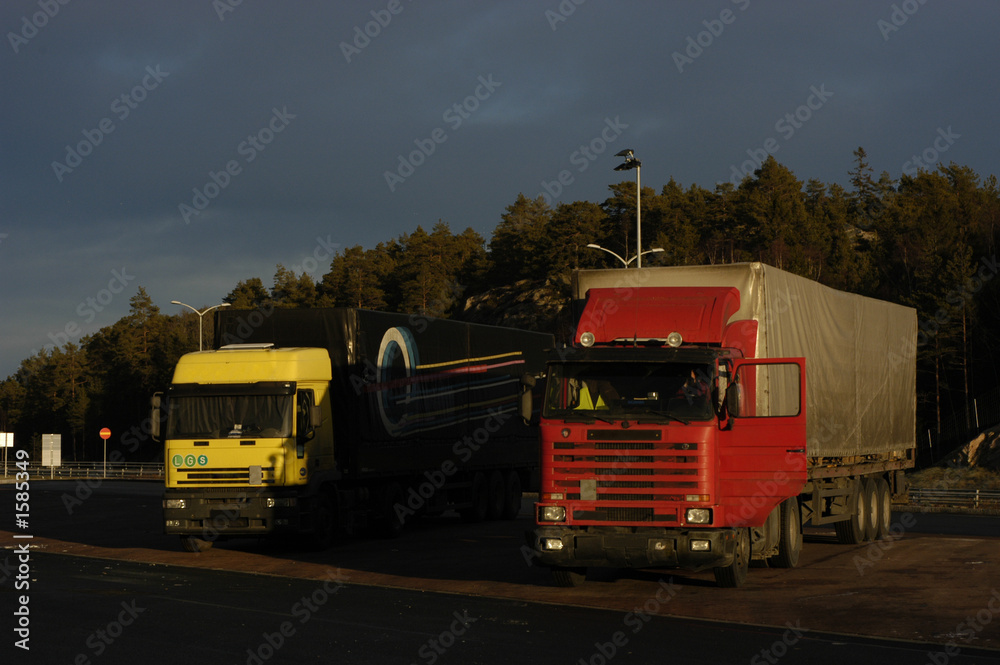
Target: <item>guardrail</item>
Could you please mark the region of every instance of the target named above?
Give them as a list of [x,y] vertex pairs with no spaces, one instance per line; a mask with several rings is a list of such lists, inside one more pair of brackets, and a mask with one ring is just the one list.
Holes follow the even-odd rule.
[[[164,476],[164,463],[128,463],[110,464],[106,466],[100,462],[70,462],[57,467],[46,467],[34,465],[28,467],[29,480],[93,478],[144,480],[162,480]],[[19,470],[13,462],[8,462],[7,468],[3,469],[0,463],[0,480],[11,482],[15,479],[15,475]]]
[[1000,491],[996,490],[962,489],[933,489],[911,488],[909,492],[909,499],[911,504],[915,505],[951,507],[957,506],[975,508],[1000,508]]

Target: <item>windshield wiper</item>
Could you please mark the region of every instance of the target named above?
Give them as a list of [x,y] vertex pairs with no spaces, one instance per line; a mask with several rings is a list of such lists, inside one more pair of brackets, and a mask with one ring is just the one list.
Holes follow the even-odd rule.
[[[651,414],[663,417],[668,419],[673,420],[685,425],[689,425],[690,421],[679,417],[669,413],[662,411],[650,409],[646,409],[645,412]],[[640,414],[637,418],[642,416]]]
[[613,421],[599,415],[592,411],[576,412],[574,411],[561,416],[562,419],[574,422],[578,421],[591,422],[597,420],[609,424],[613,424]]

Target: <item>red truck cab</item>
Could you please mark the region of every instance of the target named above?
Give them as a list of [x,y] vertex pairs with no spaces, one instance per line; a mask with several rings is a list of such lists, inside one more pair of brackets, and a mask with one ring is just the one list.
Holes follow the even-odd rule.
[[783,566],[794,566],[801,546],[801,519],[796,498],[806,483],[805,367],[804,358],[754,359],[759,324],[753,320],[733,320],[740,307],[740,291],[731,287],[590,288],[572,347],[556,350],[550,360],[541,421],[541,483],[535,529],[526,534],[536,559],[551,568],[557,585],[573,585],[582,580],[588,567],[675,567],[693,570],[713,569],[720,586],[739,586],[745,581],[750,558],[764,558]]

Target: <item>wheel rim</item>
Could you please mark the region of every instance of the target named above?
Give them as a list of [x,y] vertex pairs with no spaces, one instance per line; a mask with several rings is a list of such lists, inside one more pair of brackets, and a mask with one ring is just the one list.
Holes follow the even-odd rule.
[[735,556],[735,563],[740,570],[749,567],[749,534],[747,529],[741,529],[741,535],[737,538],[737,542]]
[[857,487],[856,508],[856,517],[859,537],[863,539],[867,527],[866,502],[866,494],[863,482],[859,482]]

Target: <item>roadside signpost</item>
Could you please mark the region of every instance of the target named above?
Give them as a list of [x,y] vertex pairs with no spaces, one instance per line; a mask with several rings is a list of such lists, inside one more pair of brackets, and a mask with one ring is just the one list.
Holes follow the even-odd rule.
[[106,478],[107,470],[107,440],[111,437],[111,432],[109,428],[105,427],[100,430],[99,435],[104,441],[104,473],[103,471],[104,478]]
[[0,447],[2,447],[4,451],[4,476],[7,476],[7,449],[13,447],[13,433],[0,432]]

